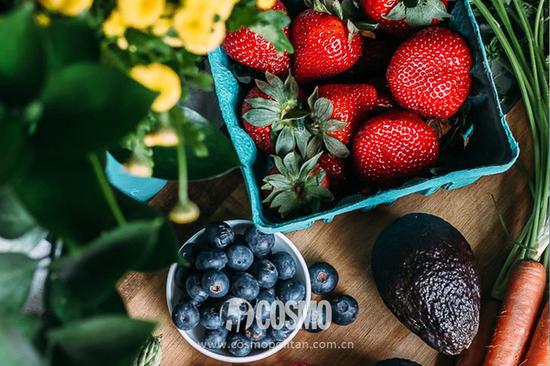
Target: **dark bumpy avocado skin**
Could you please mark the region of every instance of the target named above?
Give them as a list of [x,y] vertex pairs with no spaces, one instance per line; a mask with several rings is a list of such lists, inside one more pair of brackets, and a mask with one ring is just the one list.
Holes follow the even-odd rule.
[[458,230],[441,218],[429,214],[416,213],[403,216],[384,229],[374,244],[372,260],[373,273],[377,288],[384,302],[400,321],[437,351],[449,355],[456,355],[469,346],[478,330],[480,302],[480,285],[479,276],[474,263],[473,253],[468,243]]

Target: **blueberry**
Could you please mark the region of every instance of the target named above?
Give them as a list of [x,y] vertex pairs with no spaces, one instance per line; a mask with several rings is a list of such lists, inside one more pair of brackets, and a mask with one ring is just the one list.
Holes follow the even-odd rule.
[[253,316],[252,309],[249,307],[251,306],[246,300],[238,298],[230,298],[221,305],[222,313],[222,319],[226,322],[226,326],[234,330],[238,330],[244,327],[246,323],[248,315]]
[[235,234],[231,227],[227,223],[223,222],[214,222],[207,225],[205,229],[205,236],[208,242],[213,246],[217,248],[222,249],[228,246],[233,243]]
[[238,357],[242,357],[246,356],[250,354],[252,350],[252,346],[251,342],[247,337],[242,334],[238,333],[233,333],[228,336],[227,347],[229,352],[233,355]]
[[277,269],[278,273],[278,279],[282,280],[286,280],[294,277],[296,273],[296,264],[292,256],[285,252],[279,252],[272,255],[270,259]]
[[217,270],[221,270],[226,266],[227,262],[227,257],[224,251],[217,249],[212,249],[214,250],[203,251],[197,255],[195,263],[196,267],[199,271],[203,271],[211,269]]
[[231,287],[231,292],[234,296],[250,301],[256,299],[259,293],[259,284],[253,276],[245,272],[240,272],[235,275]]
[[328,327],[329,325],[327,322],[328,309],[324,306],[319,306],[319,302],[315,304],[312,304],[308,310],[303,326],[303,329],[311,333],[316,333],[320,332]]
[[251,273],[258,282],[261,288],[270,288],[274,286],[277,281],[278,277],[278,273],[277,269],[272,262],[266,259],[262,258],[254,262],[249,272]]
[[188,277],[191,273],[191,269],[188,267],[180,265],[179,264],[176,268],[174,276],[174,281],[177,287],[181,289],[181,290],[185,290],[186,285],[186,281]]
[[253,349],[268,349],[274,347],[276,344],[275,340],[269,335],[266,335],[264,338],[259,341],[253,341],[252,343]]
[[215,270],[209,270],[202,275],[201,282],[202,287],[210,297],[216,298],[220,298],[226,295],[229,291],[229,281],[228,277],[224,272]]
[[203,340],[203,344],[206,348],[216,350],[222,349],[225,347],[228,334],[228,330],[223,328],[219,329],[207,329]]
[[302,301],[305,297],[306,293],[306,289],[303,283],[296,279],[292,279],[288,280],[280,281],[277,286],[277,293],[278,297],[281,301],[285,303],[289,301],[293,301],[297,302]]
[[[259,313],[259,315],[261,320],[264,321],[270,318],[272,310],[272,304],[275,300],[275,291],[272,289],[267,289],[261,290],[256,300],[254,313],[257,317]],[[260,310],[257,309],[260,308]]]
[[266,234],[261,232],[254,226],[250,226],[246,231],[244,235],[247,243],[249,247],[252,251],[256,257],[264,257],[268,255],[273,247],[275,242],[275,238],[273,234]]
[[327,263],[323,262],[319,262],[314,264],[309,267],[309,271],[311,283],[312,291],[316,294],[326,294],[332,292],[336,288],[339,278],[338,274],[334,267]]
[[244,331],[244,334],[250,341],[255,342],[260,341],[266,337],[267,335],[267,331],[257,323],[255,321],[251,326]]
[[195,273],[191,275],[187,278],[186,285],[186,290],[189,297],[199,304],[205,301],[208,297],[208,295],[201,285],[201,276]]
[[200,310],[200,323],[204,328],[212,330],[219,329],[224,327],[225,323],[220,312],[220,306],[214,303],[209,303],[202,306]]
[[289,319],[285,321],[283,326],[278,329],[272,328],[269,333],[270,335],[273,339],[274,340],[278,342],[285,340],[294,331],[296,327],[296,323],[293,319]]
[[196,306],[189,302],[179,302],[174,308],[172,314],[172,319],[177,328],[185,331],[193,329],[199,322],[200,317],[199,312]]
[[342,325],[346,325],[350,324],[356,320],[358,314],[359,306],[357,302],[353,297],[346,295],[340,295],[330,301],[332,309],[332,320],[337,324]]
[[253,264],[254,258],[252,251],[247,247],[243,245],[233,245],[226,249],[226,253],[228,260],[227,266],[232,269],[240,271],[245,271]]

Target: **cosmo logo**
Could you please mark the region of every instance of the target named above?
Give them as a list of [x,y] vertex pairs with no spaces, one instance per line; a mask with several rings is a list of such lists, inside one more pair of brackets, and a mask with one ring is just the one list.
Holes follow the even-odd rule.
[[[263,300],[256,302],[255,306],[246,300],[239,298],[231,298],[224,303],[220,309],[220,317],[225,320],[225,327],[229,330],[236,331],[250,328],[255,323],[258,328],[266,330],[271,328],[277,330],[285,329],[290,331],[294,330],[299,320],[305,312],[306,302],[302,301],[298,302],[292,301],[284,302],[277,300],[270,302]],[[314,331],[320,331],[328,328],[332,320],[332,314],[330,302],[323,300],[319,302],[311,301],[304,322],[304,328]]]

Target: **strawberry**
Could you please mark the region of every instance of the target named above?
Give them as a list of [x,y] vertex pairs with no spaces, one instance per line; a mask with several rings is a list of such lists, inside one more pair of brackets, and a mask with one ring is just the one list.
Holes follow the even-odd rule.
[[[343,13],[339,1],[335,0],[315,1],[315,9],[309,9],[301,13],[294,19],[290,29],[290,37],[295,49],[293,65],[293,72],[299,83],[308,83],[318,79],[329,78],[344,72],[352,67],[360,57],[361,53],[363,40],[358,33],[350,32],[354,27],[350,22],[346,24],[343,20]],[[328,13],[329,7],[334,14],[339,14],[340,17]]]
[[330,183],[324,170],[320,168],[318,162],[322,153],[321,152],[304,162],[297,152],[290,152],[283,158],[277,156],[273,156],[275,167],[263,180],[264,184],[261,188],[263,193],[268,195],[262,202],[269,204],[270,208],[277,209],[282,218],[290,215],[300,213],[314,213],[319,211],[323,203],[332,201],[334,198],[329,189]]
[[290,74],[284,82],[273,74],[266,73],[266,81],[256,80],[256,86],[251,89],[246,96],[241,109],[242,120],[244,129],[251,137],[260,150],[269,154],[283,154],[294,149],[297,143],[305,146],[309,137],[300,133],[306,128],[297,128],[301,121],[301,117],[306,114],[300,110],[300,90],[293,77]]
[[348,186],[350,175],[348,159],[339,159],[328,153],[323,153],[319,159],[318,164],[320,168],[324,170],[329,181],[331,190],[335,192],[342,192]]
[[[247,28],[241,28],[238,30],[227,34],[222,44],[222,47],[226,54],[234,60],[244,65],[264,73],[269,72],[279,76],[285,76],[290,68],[290,56],[288,52],[284,52],[280,53],[273,44],[260,35]],[[271,10],[279,10],[287,13],[287,9],[281,1],[277,0]],[[288,37],[288,27],[284,27],[284,32]]]
[[430,27],[420,31],[403,43],[397,50],[390,61],[386,76],[390,90],[394,98],[399,105],[426,117],[448,118],[455,114],[468,96],[471,84],[470,71],[472,64],[472,57],[466,42],[458,35],[446,28],[440,27]]
[[398,36],[405,36],[409,34],[411,28],[422,27],[439,24],[445,18],[451,17],[447,12],[448,3],[447,0],[361,0],[361,3],[367,15],[379,24],[379,28],[385,32]]
[[311,151],[317,152],[324,145],[327,151],[338,158],[344,158],[350,154],[345,144],[349,143],[360,122],[365,120],[368,114],[374,108],[377,98],[376,88],[368,84],[327,84],[315,89],[308,101],[311,112],[306,126],[314,137],[309,143],[309,156],[313,155]]
[[371,118],[361,127],[354,139],[353,152],[353,159],[356,171],[363,181],[385,185],[392,185],[400,182],[404,179],[423,173],[435,163],[438,157],[439,143],[434,131],[418,116],[410,112],[392,110]]

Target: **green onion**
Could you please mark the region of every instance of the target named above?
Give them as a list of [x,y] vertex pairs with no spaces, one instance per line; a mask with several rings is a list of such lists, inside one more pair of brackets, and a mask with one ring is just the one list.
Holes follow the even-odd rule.
[[547,23],[547,17],[544,13],[548,6],[545,0],[538,0],[534,17],[529,18],[523,2],[519,0],[511,0],[510,6],[506,6],[503,0],[473,0],[474,4],[490,26],[503,49],[513,75],[516,79],[525,108],[530,128],[533,147],[533,175],[528,178],[533,200],[532,210],[528,220],[517,238],[493,288],[492,296],[501,300],[507,283],[510,270],[517,261],[528,259],[540,261],[548,267],[548,239],[540,240],[543,230],[548,230],[548,207],[550,176],[549,111],[549,105],[547,53],[545,46]]

